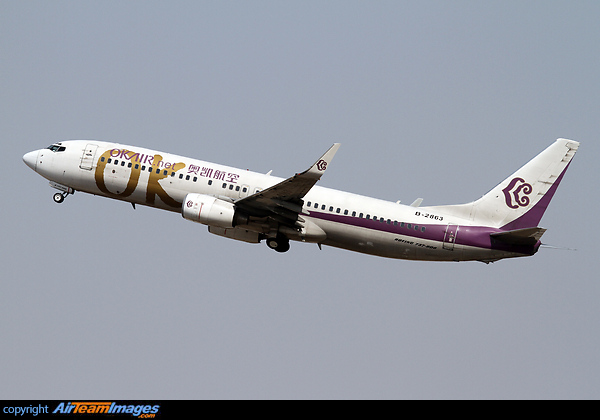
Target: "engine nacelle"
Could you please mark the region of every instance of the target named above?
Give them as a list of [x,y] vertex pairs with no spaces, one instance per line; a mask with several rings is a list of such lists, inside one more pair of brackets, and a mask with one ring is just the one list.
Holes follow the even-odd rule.
[[195,222],[211,226],[215,226],[225,228],[232,228],[238,225],[247,223],[247,217],[237,212],[234,204],[230,202],[211,196],[191,193],[186,196],[182,206],[182,214],[185,219]]

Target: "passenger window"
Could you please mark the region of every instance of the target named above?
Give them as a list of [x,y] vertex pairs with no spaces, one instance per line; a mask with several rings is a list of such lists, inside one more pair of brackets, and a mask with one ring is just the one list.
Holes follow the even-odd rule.
[[307,207],[311,207],[312,204],[309,200],[307,203]]
[[128,168],[131,168],[132,167],[132,163],[130,161],[128,164]]
[[[242,192],[246,193],[247,192],[247,188],[245,187],[243,187]],[[209,182],[212,183],[212,181]]]
[[179,179],[183,179],[183,174],[180,174],[179,177]]
[[125,161],[122,161],[121,164],[122,167],[124,167],[126,163]]
[[398,226],[398,221],[394,221],[393,224],[394,222],[394,226]]
[[336,212],[338,215],[341,211],[341,209],[339,208],[338,209],[337,207]]
[[171,177],[175,177],[176,173],[175,175],[175,172],[172,172],[171,175]]
[[153,167],[149,167],[148,170],[151,174],[153,171]]
[[315,203],[314,206],[315,209],[318,209],[318,203]]
[[368,213],[366,216],[367,221],[368,220],[370,220],[370,216]]
[[227,184],[225,183],[223,183],[222,188],[224,188],[224,190],[227,186]]
[[110,158],[108,158],[107,162],[109,165],[112,161],[112,159]]
[[326,205],[322,205],[321,208],[323,210],[327,209],[326,208]]
[[190,175],[187,175],[186,177],[186,181],[189,181],[190,177]]
[[409,223],[406,225],[408,229],[412,229],[412,224]]
[[356,211],[353,211],[352,213],[352,217],[355,217],[356,215]]
[[421,232],[425,232],[426,228],[427,227],[421,227]]
[[388,219],[387,222],[388,225],[391,225],[392,221],[391,223],[391,219]]
[[360,213],[359,216],[359,218],[363,218],[363,213]]
[[212,185],[212,180],[209,180],[208,183],[208,185]]
[[193,182],[197,182],[197,179],[199,178],[195,177],[193,178]]
[[240,190],[240,186],[236,186],[236,191],[239,192]]
[[347,210],[345,210],[344,213],[344,215],[348,215],[349,211]]
[[166,169],[163,173],[164,176],[168,176],[168,172]]
[[229,187],[230,190],[233,190],[234,186],[232,183]]
[[105,157],[101,157],[101,162],[105,162]]
[[115,160],[114,163],[116,165],[118,165],[119,161],[117,160]]
[[156,170],[156,174],[160,174],[160,170],[158,167]]

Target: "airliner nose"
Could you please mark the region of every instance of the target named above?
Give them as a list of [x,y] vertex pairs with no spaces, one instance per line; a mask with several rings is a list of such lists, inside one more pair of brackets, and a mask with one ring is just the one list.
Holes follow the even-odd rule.
[[33,151],[24,155],[23,158],[24,163],[33,170],[36,171],[38,151]]

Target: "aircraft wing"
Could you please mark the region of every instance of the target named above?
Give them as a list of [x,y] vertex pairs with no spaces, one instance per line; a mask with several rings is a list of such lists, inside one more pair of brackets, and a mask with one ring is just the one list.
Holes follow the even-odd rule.
[[330,149],[307,170],[297,174],[271,187],[239,200],[235,202],[236,206],[247,211],[252,215],[260,217],[269,217],[283,223],[299,227],[297,221],[304,221],[298,216],[302,212],[303,198],[322,176],[341,144],[336,142]]

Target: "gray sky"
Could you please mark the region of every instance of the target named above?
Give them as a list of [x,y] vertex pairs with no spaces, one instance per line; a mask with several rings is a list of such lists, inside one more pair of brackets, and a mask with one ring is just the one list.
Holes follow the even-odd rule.
[[[0,247],[1,268],[0,295],[0,398],[600,398],[597,226],[600,86],[600,4],[596,1],[379,1],[215,2],[95,1],[0,1],[0,121],[4,171]],[[288,254],[215,236],[174,214],[82,194],[72,196],[62,205],[53,204],[49,183],[22,164],[21,155],[63,139],[98,139],[153,148],[284,177],[305,169],[335,141],[343,145],[320,185],[407,203],[424,196],[424,205],[460,203],[477,198],[561,136],[583,143],[542,222],[547,244],[577,248],[578,252],[543,249],[534,257],[494,263],[431,263],[390,260],[294,242]]]

